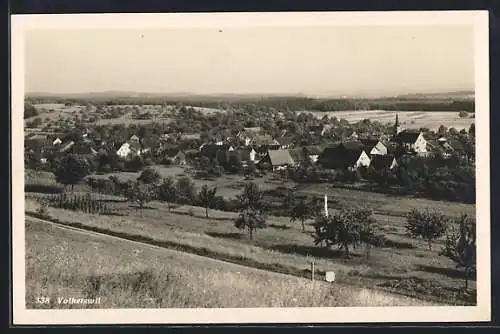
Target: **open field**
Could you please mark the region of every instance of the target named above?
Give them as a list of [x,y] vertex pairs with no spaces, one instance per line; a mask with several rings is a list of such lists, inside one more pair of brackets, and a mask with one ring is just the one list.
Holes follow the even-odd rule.
[[[439,305],[401,296],[325,282],[316,282],[313,291],[309,280],[207,259],[203,257],[128,242],[59,228],[48,224],[26,220],[26,308],[137,308],[148,307],[152,308],[239,307],[308,307],[331,306],[410,306]],[[101,297],[101,305],[58,305],[56,299],[61,296]],[[48,305],[35,304],[34,299],[41,295],[50,297],[51,301]]]
[[378,121],[382,123],[393,123],[397,112],[400,121],[404,127],[417,129],[422,128],[428,128],[432,130],[437,130],[441,124],[448,128],[454,127],[459,131],[462,129],[468,129],[471,124],[475,122],[475,118],[461,118],[458,116],[458,112],[438,111],[434,111],[430,112],[426,111],[400,111],[368,110],[361,110],[353,111],[315,112],[310,112],[318,118],[323,118],[326,114],[329,117],[336,117],[339,119],[344,119],[350,122],[357,122],[364,119],[369,119],[372,121]]
[[[315,184],[298,185],[292,182],[275,181],[268,175],[251,181],[258,184],[261,190],[268,190],[283,186],[292,188],[296,194],[302,195],[321,197],[326,193],[332,206],[337,202],[343,202],[367,206],[376,212],[389,216],[403,216],[413,208],[420,210],[430,208],[438,210],[449,215],[458,215],[464,212],[475,217],[475,205],[461,203],[400,196],[396,197],[391,195],[352,189],[348,189]],[[226,198],[231,199],[241,192],[245,182],[244,177],[236,175],[225,175],[215,180],[203,180],[193,179],[198,189],[206,184],[211,187],[217,187],[217,194]],[[54,175],[48,172],[27,170],[25,176],[25,183],[33,182],[50,185],[56,185]],[[175,166],[169,167],[157,165],[153,167],[164,177],[171,176],[175,179],[187,175],[185,169]],[[98,178],[107,178],[113,175],[124,181],[138,179],[140,172],[121,172],[92,176]],[[78,185],[74,188],[88,189],[83,185]]]
[[[442,241],[434,242],[432,251],[427,250],[422,242],[409,239],[404,232],[404,218],[400,217],[377,215],[379,230],[387,237],[388,243],[382,248],[372,248],[368,258],[364,249],[354,249],[352,259],[346,259],[340,251],[327,249],[314,245],[310,234],[313,230],[309,225],[306,232],[301,231],[300,223],[291,224],[286,217],[268,217],[268,228],[255,232],[254,240],[250,240],[245,233],[236,229],[232,223],[236,213],[209,211],[210,217],[205,219],[203,208],[183,206],[169,212],[165,204],[157,202],[150,203],[141,213],[126,202],[114,200],[111,204],[118,215],[96,215],[54,208],[48,208],[50,217],[66,224],[114,234],[197,254],[230,261],[263,269],[307,277],[307,270],[309,263],[308,255],[316,257],[316,267],[318,274],[333,269],[336,273],[338,282],[366,288],[381,287],[397,288],[396,291],[421,298],[437,298],[450,304],[474,303],[474,296],[462,296],[461,288],[464,284],[463,273],[455,268],[451,260],[438,255]],[[26,212],[36,212],[38,205],[33,199],[26,198]],[[470,287],[475,288],[475,281],[471,281]]]

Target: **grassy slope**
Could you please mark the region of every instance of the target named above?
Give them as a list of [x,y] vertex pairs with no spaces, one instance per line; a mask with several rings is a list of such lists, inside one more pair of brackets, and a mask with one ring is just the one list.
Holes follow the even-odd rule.
[[[87,307],[115,308],[164,307],[266,307],[343,306],[386,306],[403,305],[408,306],[433,305],[418,300],[371,291],[317,282],[313,293],[308,280],[211,261],[202,258],[95,236],[88,236],[44,224],[26,221],[26,302],[28,308],[57,308],[86,307],[81,305],[59,305],[55,302],[58,297],[101,297],[101,305]],[[51,304],[42,306],[34,303],[35,296],[45,296],[51,298]]]
[[[253,242],[233,226],[234,213],[210,211],[210,218],[206,219],[202,208],[190,207],[180,207],[170,214],[162,203],[151,203],[149,209],[145,209],[142,214],[129,207],[127,203],[116,203],[117,209],[123,216],[100,216],[53,208],[49,208],[50,215],[60,221],[78,223],[82,226],[104,229],[110,231],[145,237],[168,246],[221,258],[229,259],[267,269],[301,275],[306,275],[309,262],[307,258],[308,254],[316,257],[316,268],[321,272],[334,269],[340,282],[367,287],[372,287],[389,281],[414,280],[424,280],[445,290],[447,298],[455,299],[451,291],[463,286],[463,280],[451,261],[438,255],[440,241],[434,244],[433,252],[426,250],[424,245],[405,236],[403,218],[385,216],[386,220],[379,219],[381,229],[392,242],[391,248],[372,249],[370,258],[366,258],[362,249],[354,249],[355,257],[346,261],[337,250],[326,250],[313,245],[309,225],[307,233],[302,232],[299,224],[290,224],[285,217],[269,217],[270,228],[257,231]],[[28,199],[26,203],[26,211],[36,211],[37,203]],[[431,292],[430,288],[420,287],[420,292],[410,289],[410,293],[416,293],[421,296]],[[192,211],[193,215],[186,215],[187,211]]]

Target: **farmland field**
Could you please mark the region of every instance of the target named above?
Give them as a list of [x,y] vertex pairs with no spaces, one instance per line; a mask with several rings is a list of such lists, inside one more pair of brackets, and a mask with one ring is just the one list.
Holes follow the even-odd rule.
[[[264,271],[168,250],[141,245],[95,235],[87,235],[41,223],[26,220],[26,308],[76,308],[80,307],[103,308],[124,308],[161,307],[165,308],[224,307],[295,307],[344,306],[411,306],[440,305],[396,295],[324,282],[317,282],[311,294],[311,282],[306,279]],[[101,297],[101,305],[59,305],[56,300],[58,296]],[[48,296],[52,302],[46,305],[34,304],[34,298],[41,295]]]
[[393,123],[397,112],[400,121],[404,127],[417,129],[422,128],[428,128],[432,130],[437,130],[441,124],[448,128],[454,127],[458,130],[469,128],[471,124],[475,122],[475,118],[461,118],[458,116],[458,112],[436,111],[429,112],[427,111],[407,111],[361,110],[356,111],[345,111],[323,112],[309,112],[318,118],[323,118],[326,114],[329,117],[336,117],[339,119],[344,119],[350,122],[357,122],[364,119],[369,119],[372,121],[378,121],[382,123]]

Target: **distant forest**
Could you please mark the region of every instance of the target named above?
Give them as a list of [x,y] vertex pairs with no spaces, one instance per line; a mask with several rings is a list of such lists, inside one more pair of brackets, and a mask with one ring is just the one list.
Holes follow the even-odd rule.
[[181,105],[223,109],[238,108],[250,105],[260,108],[272,108],[279,111],[300,111],[304,110],[321,112],[351,110],[390,110],[413,111],[448,111],[452,112],[465,111],[471,113],[475,112],[474,100],[453,98],[427,98],[405,97],[370,99],[318,99],[303,97],[274,96],[270,97],[241,97],[236,96],[216,97],[209,96],[179,97],[151,96],[127,97],[93,96],[72,98],[49,96],[34,96],[26,96],[27,101],[33,104],[50,103],[94,105],[146,105],[150,104]]

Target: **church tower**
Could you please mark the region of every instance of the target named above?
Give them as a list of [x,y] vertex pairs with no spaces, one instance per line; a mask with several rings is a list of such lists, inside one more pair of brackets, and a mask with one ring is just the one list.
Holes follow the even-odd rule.
[[398,114],[396,114],[396,117],[394,127],[394,135],[396,135],[402,131],[402,128],[399,122]]

